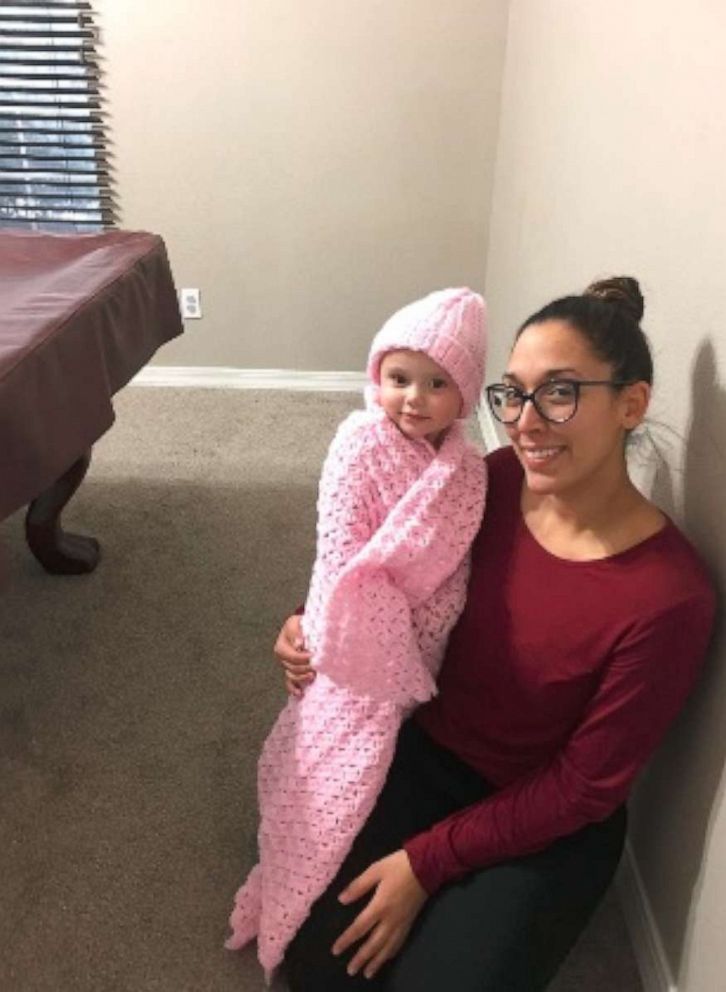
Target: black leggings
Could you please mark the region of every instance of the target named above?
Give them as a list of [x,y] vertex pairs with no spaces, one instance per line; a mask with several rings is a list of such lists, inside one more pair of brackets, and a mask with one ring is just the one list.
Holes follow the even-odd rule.
[[427,901],[398,956],[382,968],[373,979],[347,975],[345,968],[355,950],[336,957],[329,952],[333,943],[364,906],[370,895],[352,905],[342,906],[336,898],[340,891],[374,861],[400,848],[402,841],[464,806],[491,794],[492,789],[468,766],[436,744],[410,719],[403,727],[385,787],[333,883],[313,906],[310,915],[288,948],[284,968],[291,992],[352,992],[356,989],[384,992],[541,992],[548,985],[607,889],[620,859],[626,832],[626,807],[621,807],[605,821],[589,825],[538,853],[503,862],[473,873],[445,887]]

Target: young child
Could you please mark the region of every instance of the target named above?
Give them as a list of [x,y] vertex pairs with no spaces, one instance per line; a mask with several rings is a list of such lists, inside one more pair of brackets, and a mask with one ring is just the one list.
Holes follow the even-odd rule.
[[393,314],[373,340],[368,362],[367,409],[353,412],[339,427],[325,461],[319,488],[317,552],[302,624],[316,677],[299,698],[291,696],[265,742],[258,769],[260,859],[237,894],[230,922],[233,933],[224,946],[236,950],[257,936],[259,958],[268,980],[317,897],[327,888],[371,810],[387,774],[401,720],[418,704],[431,697],[448,635],[463,608],[468,572],[468,550],[480,524],[485,500],[486,472],[483,456],[466,440],[464,422],[478,402],[483,380],[485,351],[485,306],[482,297],[466,289],[448,289],[431,294]]

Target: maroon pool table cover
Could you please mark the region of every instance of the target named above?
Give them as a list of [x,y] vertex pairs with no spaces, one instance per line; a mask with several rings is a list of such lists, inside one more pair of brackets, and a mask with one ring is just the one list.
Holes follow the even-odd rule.
[[0,229],[0,520],[33,499],[49,486],[113,424],[114,414],[111,397],[141,369],[161,345],[183,331],[175,289],[163,239],[145,232],[114,231],[95,234],[63,235]]

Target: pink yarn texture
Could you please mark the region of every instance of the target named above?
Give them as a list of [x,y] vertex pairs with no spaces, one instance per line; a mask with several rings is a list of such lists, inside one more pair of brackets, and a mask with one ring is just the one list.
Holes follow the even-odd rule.
[[317,675],[300,700],[290,697],[266,741],[258,764],[259,860],[236,896],[230,923],[233,933],[224,946],[237,950],[257,936],[259,959],[268,978],[283,958],[286,947],[336,873],[373,806],[387,775],[401,720],[418,704],[432,696],[447,637],[463,608],[469,569],[468,550],[480,524],[485,502],[486,468],[482,455],[466,439],[461,421],[452,425],[437,452],[428,442],[407,440],[379,408],[354,412],[340,426],[326,458],[319,487],[317,551],[302,625]]

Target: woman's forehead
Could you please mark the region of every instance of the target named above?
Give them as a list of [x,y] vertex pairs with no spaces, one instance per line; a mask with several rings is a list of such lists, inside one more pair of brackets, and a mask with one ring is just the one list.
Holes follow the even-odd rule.
[[532,324],[524,330],[513,346],[507,366],[507,374],[517,378],[545,377],[558,375],[567,376],[592,377],[608,369],[608,364],[595,354],[584,336],[570,325],[562,321],[547,321],[540,324]]

